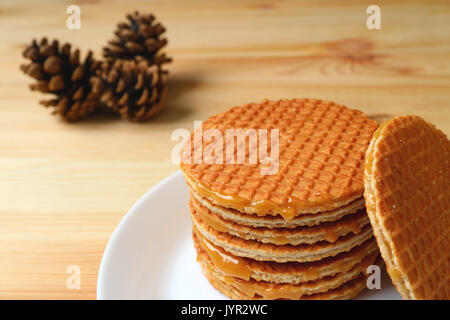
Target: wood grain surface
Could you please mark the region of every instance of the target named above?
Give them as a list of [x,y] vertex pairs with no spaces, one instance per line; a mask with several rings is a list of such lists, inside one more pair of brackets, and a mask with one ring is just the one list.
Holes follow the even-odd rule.
[[[236,105],[268,98],[312,97],[330,100],[361,110],[380,121],[401,114],[418,114],[450,135],[450,1],[281,1],[193,1],[189,0],[129,1],[86,0],[80,1],[14,1],[0,1],[0,298],[7,299],[90,299],[96,297],[97,273],[104,249],[114,229],[127,210],[149,189],[178,168],[170,160],[171,149],[176,143],[169,139],[175,128],[192,129],[194,120],[201,120]],[[126,13],[135,9],[155,13],[168,29],[169,44],[167,51],[175,60],[170,66],[169,94],[165,110],[153,120],[143,124],[130,123],[111,116],[99,116],[74,124],[63,123],[38,104],[41,94],[28,90],[30,79],[20,72],[21,52],[31,38],[45,36],[71,42],[85,51],[91,47],[99,58],[102,46],[111,37],[116,23],[123,20]],[[72,3],[80,5],[82,14],[82,30],[66,30],[66,7]],[[366,8],[376,2],[381,8],[381,30],[368,30],[366,26]],[[81,289],[67,289],[68,265],[78,265],[81,270]]]

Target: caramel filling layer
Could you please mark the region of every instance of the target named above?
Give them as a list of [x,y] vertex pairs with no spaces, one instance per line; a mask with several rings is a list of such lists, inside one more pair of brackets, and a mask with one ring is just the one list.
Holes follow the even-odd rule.
[[[209,210],[210,209],[201,208],[197,208],[197,204],[193,204],[196,209],[195,211],[199,218],[209,226],[217,231],[227,233],[233,230],[228,227],[222,220],[213,214],[209,214],[203,211],[205,210]],[[279,245],[284,245],[289,243],[289,239],[285,236],[281,236],[271,237],[270,239],[272,244],[273,243]]]
[[[228,253],[221,248],[213,244],[205,238],[198,232],[195,232],[201,247],[206,253],[216,268],[226,275],[246,280],[250,280],[251,271],[251,267],[244,259]],[[305,265],[300,272],[301,272],[306,281],[315,280],[319,278],[320,274],[319,267]],[[347,265],[342,260],[338,265],[343,268]]]
[[[208,213],[204,211],[209,211],[209,209],[200,204],[197,200],[191,200],[196,212],[200,219],[212,228],[220,232],[228,233],[229,231],[233,231],[229,226],[213,213]],[[324,228],[321,230],[324,234],[324,239],[329,242],[335,242],[341,235],[336,231],[329,228]],[[358,234],[361,230],[360,224],[360,220],[356,219],[355,220],[348,222],[343,229],[347,229],[354,233],[354,234]],[[279,245],[284,245],[290,243],[290,239],[286,236],[282,235],[279,235],[270,237],[270,242]]]
[[[357,219],[354,220],[349,222],[342,228],[349,230],[355,234],[357,234],[361,231],[361,227],[360,225],[361,221]],[[325,234],[324,239],[329,242],[335,242],[341,235],[337,232],[331,229],[325,229],[323,230]]]
[[[259,285],[257,281],[253,280],[243,280],[235,277],[229,276],[224,276],[223,279],[226,283],[232,286],[248,296],[251,297],[259,296],[266,300],[287,299],[294,300],[298,300],[305,294],[305,290],[300,287],[288,284],[269,284],[266,289]],[[206,265],[206,266],[211,273],[215,272],[210,266]]]
[[248,282],[233,278],[225,277],[225,282],[234,287],[248,296],[251,297],[259,296],[266,300],[286,299],[293,300],[298,300],[306,293],[305,290],[300,287],[287,284],[271,285],[266,288],[262,288],[258,283],[254,281]]
[[[282,299],[299,300],[303,296],[311,293],[311,291],[317,291],[319,288],[315,281],[303,283],[299,285],[266,283],[263,287],[258,281],[253,280],[247,281],[231,277],[225,277],[225,282],[251,297],[259,296],[267,300]],[[359,266],[355,266],[353,270],[354,272],[365,273],[367,267],[373,263],[376,253],[374,253],[364,258]],[[338,276],[336,275],[332,277]]]
[[226,232],[230,231],[230,229],[221,219],[217,217],[213,214],[209,214],[204,211],[209,209],[202,208],[198,208],[198,204],[195,203],[192,199],[193,205],[196,210],[195,211],[201,220],[217,231],[226,233]]
[[[200,239],[199,243],[213,263],[216,268],[226,275],[248,280],[250,277],[251,271],[251,266],[244,259],[228,253],[221,248],[213,244],[205,238],[198,232],[196,232],[196,236]],[[320,275],[320,269],[314,266],[309,266],[305,264],[303,269],[299,270],[306,281],[309,281],[318,279]],[[348,263],[344,261],[337,262],[338,268],[345,268]],[[238,261],[241,268],[236,268],[235,264],[230,261]],[[274,263],[268,262],[269,265]]]
[[302,201],[289,198],[288,200],[288,204],[279,204],[269,200],[252,201],[235,195],[225,195],[208,189],[196,182],[190,177],[186,175],[186,181],[196,194],[200,195],[202,197],[206,197],[211,199],[223,206],[233,208],[240,211],[246,211],[243,209],[251,207],[253,212],[259,216],[265,216],[272,213],[274,215],[278,214],[282,216],[285,221],[289,221],[298,216],[299,209],[308,209],[320,211],[335,209],[335,206],[325,205],[328,199],[317,200],[314,203],[310,201]]
[[[203,237],[197,230],[195,233],[200,246],[206,253],[211,260],[214,266],[226,276],[249,280],[252,272],[251,269],[251,265],[244,259],[227,252],[221,248],[215,245]],[[367,246],[358,247],[354,253],[352,253],[353,258],[343,257],[333,263],[333,270],[350,270],[358,262],[364,265],[365,262],[371,261],[367,256],[372,256],[379,251],[374,248],[375,244],[373,242]],[[328,267],[320,267],[319,265],[307,264],[302,264],[302,267],[298,267],[295,272],[301,273],[304,281],[312,281],[317,280],[320,276],[320,270],[327,272]],[[267,263],[271,265],[273,263]]]
[[214,245],[202,236],[201,236],[199,232],[195,232],[199,239],[200,245],[206,252],[216,268],[220,270],[225,275],[234,277],[246,280],[250,280],[251,271],[247,263],[242,259],[228,253],[224,250]]

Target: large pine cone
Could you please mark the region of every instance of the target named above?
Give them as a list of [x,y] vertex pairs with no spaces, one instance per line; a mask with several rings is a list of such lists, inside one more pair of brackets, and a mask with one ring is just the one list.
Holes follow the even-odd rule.
[[166,30],[161,23],[157,23],[153,14],[141,14],[137,11],[127,15],[128,22],[119,23],[115,32],[116,39],[109,41],[107,46],[103,48],[103,56],[107,62],[112,63],[117,59],[124,60],[133,60],[137,57],[142,57],[148,61],[149,65],[160,65],[171,61],[171,59],[164,54],[158,53],[167,43],[167,39],[160,37]]
[[22,71],[38,81],[29,87],[33,90],[55,94],[56,98],[39,102],[46,107],[55,107],[54,114],[59,114],[65,121],[74,121],[85,117],[91,113],[99,104],[99,100],[101,95],[101,80],[95,75],[101,66],[100,62],[93,59],[91,50],[82,62],[80,62],[80,53],[78,49],[71,51],[71,44],[64,44],[61,48],[57,39],[50,43],[44,37],[39,43],[35,40],[23,51],[23,56],[32,61],[21,66]]
[[112,64],[105,63],[102,68],[101,77],[104,83],[105,93],[102,99],[108,106],[120,114],[122,118],[140,122],[147,120],[161,110],[163,106],[166,94],[166,85],[167,71],[163,70],[160,65],[150,65],[146,60],[142,59],[137,61],[127,60],[117,60]]

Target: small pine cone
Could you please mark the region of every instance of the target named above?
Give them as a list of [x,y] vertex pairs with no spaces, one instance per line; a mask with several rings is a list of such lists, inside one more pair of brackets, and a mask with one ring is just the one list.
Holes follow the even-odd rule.
[[128,22],[119,23],[115,32],[116,38],[108,42],[108,45],[103,50],[103,55],[106,61],[112,64],[116,59],[125,60],[133,60],[137,57],[141,57],[147,60],[150,65],[161,65],[172,60],[164,54],[158,53],[167,43],[167,39],[159,37],[167,30],[160,23],[155,21],[155,17],[151,14],[141,14],[137,11],[127,15]]
[[39,102],[46,107],[55,107],[54,114],[59,114],[65,121],[74,121],[85,117],[91,113],[99,104],[101,93],[101,81],[96,75],[97,71],[101,67],[101,63],[93,59],[91,50],[82,62],[80,62],[80,53],[78,49],[71,51],[71,44],[65,44],[61,47],[56,39],[50,44],[46,38],[42,38],[39,43],[35,40],[23,51],[23,56],[31,61],[30,63],[21,65],[22,71],[38,81],[29,87],[34,91],[39,91],[54,94],[56,98]]
[[161,110],[164,104],[167,89],[166,85],[167,71],[162,70],[161,66],[157,65],[150,66],[146,60],[142,59],[137,61],[127,60],[116,60],[113,64],[105,63],[102,68],[101,77],[104,83],[105,91],[102,100],[106,105],[120,114],[122,118],[138,122],[142,122],[147,120]]

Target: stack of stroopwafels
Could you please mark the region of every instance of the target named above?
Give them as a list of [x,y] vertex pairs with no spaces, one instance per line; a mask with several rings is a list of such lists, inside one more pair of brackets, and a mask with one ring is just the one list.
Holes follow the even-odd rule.
[[[181,166],[186,181],[191,191],[190,208],[193,224],[193,240],[203,272],[213,286],[231,298],[240,299],[345,299],[354,297],[366,287],[366,270],[369,265],[380,263],[379,253],[364,206],[363,193],[363,166],[365,153],[377,124],[362,113],[330,102],[307,99],[294,99],[243,105],[210,118],[194,131],[184,148]],[[240,129],[248,134],[242,139],[227,135],[229,129]],[[250,142],[252,135],[251,128],[258,137],[256,146]],[[258,152],[258,162],[250,161],[255,147]],[[237,164],[241,150],[247,158]],[[267,155],[277,156],[269,158],[260,152],[265,148]]]

